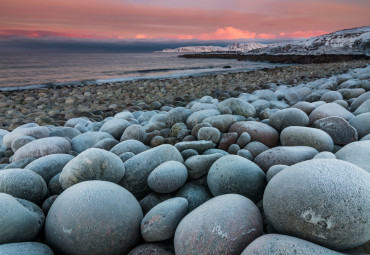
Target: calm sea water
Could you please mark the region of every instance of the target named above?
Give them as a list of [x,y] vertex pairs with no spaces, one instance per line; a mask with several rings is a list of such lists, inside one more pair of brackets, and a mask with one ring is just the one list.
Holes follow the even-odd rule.
[[[246,61],[239,61],[231,59],[191,59],[179,58],[177,53],[0,53],[0,91],[19,89],[26,89],[42,87],[48,87],[68,85],[98,84],[109,82],[143,79],[179,77],[212,73],[235,72],[274,67],[278,64],[263,63]],[[232,66],[228,69],[223,68],[225,66]]]

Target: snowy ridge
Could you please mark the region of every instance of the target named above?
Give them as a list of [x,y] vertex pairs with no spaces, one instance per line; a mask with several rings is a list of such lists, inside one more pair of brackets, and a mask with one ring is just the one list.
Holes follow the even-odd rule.
[[264,48],[252,50],[247,54],[293,54],[302,55],[310,54],[314,55],[327,54],[365,54],[370,55],[370,26],[364,27],[342,30],[332,33],[308,39],[303,41],[291,43],[282,43],[274,44]]
[[251,42],[252,43],[235,43],[231,44],[226,47],[212,46],[194,46],[182,47],[174,49],[165,49],[161,52],[192,53],[213,52],[247,52],[251,50],[256,49],[262,48],[268,46],[265,44],[263,44]]

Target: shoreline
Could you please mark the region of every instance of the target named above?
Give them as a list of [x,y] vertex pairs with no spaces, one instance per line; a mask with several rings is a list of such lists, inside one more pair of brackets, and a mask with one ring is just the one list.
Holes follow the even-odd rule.
[[327,78],[335,74],[344,73],[350,69],[364,67],[370,64],[369,60],[340,62],[321,64],[311,64],[280,67],[243,72],[220,74],[211,74],[176,78],[160,79],[148,79],[110,83],[105,83],[101,85],[89,85],[74,87],[63,87],[36,89],[31,89],[26,91],[10,91],[0,92],[0,121],[2,129],[12,130],[18,126],[26,123],[35,122],[41,125],[51,124],[56,125],[63,125],[67,119],[84,116],[96,121],[100,121],[125,109],[130,110],[141,110],[158,109],[159,105],[185,106],[188,102],[206,95],[222,100],[230,96],[236,96],[242,93],[249,93],[259,89],[263,89],[268,83],[284,84],[293,86],[321,78]]

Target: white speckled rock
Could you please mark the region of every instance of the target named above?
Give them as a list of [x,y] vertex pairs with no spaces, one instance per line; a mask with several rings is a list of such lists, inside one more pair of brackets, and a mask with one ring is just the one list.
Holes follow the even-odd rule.
[[221,110],[225,108],[230,108],[233,114],[236,115],[240,115],[247,118],[249,117],[253,117],[256,115],[256,111],[254,107],[250,104],[245,101],[244,101],[239,98],[230,98],[220,102],[217,106],[219,111],[223,111]]
[[285,169],[270,180],[266,188],[263,200],[264,212],[269,221],[279,233],[295,236],[334,249],[342,250],[356,247],[362,245],[370,239],[370,174],[353,164],[335,159],[316,159],[299,163]]
[[366,140],[368,141],[360,141],[351,143],[345,146],[335,153],[335,156],[339,159],[346,161],[347,161],[360,167],[370,173],[370,140]]
[[285,128],[291,126],[307,126],[309,122],[309,119],[306,113],[299,109],[293,108],[289,108],[287,109],[279,110],[272,115],[269,120],[269,125],[276,129],[276,130],[280,132]]

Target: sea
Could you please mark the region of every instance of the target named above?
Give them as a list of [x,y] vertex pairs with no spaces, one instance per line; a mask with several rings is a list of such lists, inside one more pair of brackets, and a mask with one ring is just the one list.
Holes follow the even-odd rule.
[[43,52],[45,53],[0,53],[0,91],[5,91],[20,90],[61,86],[74,86],[98,84],[145,79],[155,79],[174,78],[210,74],[236,72],[248,71],[265,68],[272,68],[278,66],[282,66],[285,64],[279,64],[245,61],[239,61],[235,59],[200,59],[180,58],[178,53],[167,53],[161,52],[143,53],[57,53]]

